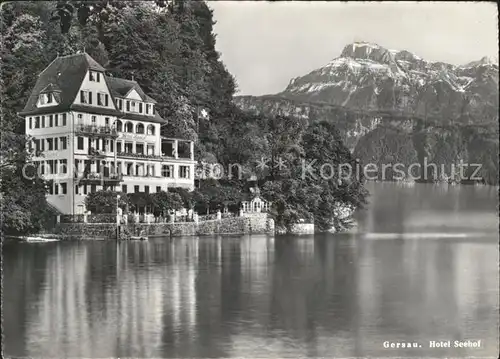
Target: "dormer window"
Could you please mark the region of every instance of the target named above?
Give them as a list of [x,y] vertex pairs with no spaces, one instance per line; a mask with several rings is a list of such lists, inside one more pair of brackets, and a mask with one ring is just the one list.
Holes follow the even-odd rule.
[[55,95],[52,93],[43,93],[39,95],[39,105],[44,106],[48,106],[55,105],[57,104],[57,100]]
[[151,108],[150,110],[151,105],[150,104],[146,104],[145,110],[145,114],[148,115],[150,114]]
[[119,110],[122,110],[123,106],[123,100],[121,99],[117,99],[116,102],[116,104]]
[[89,71],[89,80],[93,82],[100,82],[100,73],[95,71]]

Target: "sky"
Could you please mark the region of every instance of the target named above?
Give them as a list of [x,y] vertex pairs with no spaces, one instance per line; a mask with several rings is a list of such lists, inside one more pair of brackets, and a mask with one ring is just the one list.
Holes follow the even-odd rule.
[[216,49],[221,52],[223,61],[238,83],[238,95],[255,95],[272,94],[282,91],[293,77],[302,76],[338,57],[346,45],[356,41],[373,42],[390,49],[407,50],[429,61],[440,61],[459,65],[488,56],[498,60],[498,20],[496,3],[458,2],[413,3],[365,2],[352,3],[332,2],[275,2],[253,1],[209,1],[209,5],[214,11],[215,26],[214,30],[217,35]]

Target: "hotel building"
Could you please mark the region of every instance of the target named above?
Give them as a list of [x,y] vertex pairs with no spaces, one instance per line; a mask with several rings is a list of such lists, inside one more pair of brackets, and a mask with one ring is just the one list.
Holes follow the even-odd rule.
[[167,123],[157,112],[155,100],[144,93],[137,82],[107,75],[104,68],[86,53],[79,53],[73,55],[58,57],[40,74],[25,108],[18,114],[25,119],[27,135],[31,137],[29,145],[35,152],[33,160],[39,174],[47,180],[54,180],[48,191],[48,202],[62,214],[81,214],[85,212],[85,197],[89,193],[104,189],[111,189],[126,193],[140,192],[153,193],[166,190],[170,187],[179,187],[194,190],[194,142],[186,140],[161,137],[161,127]]

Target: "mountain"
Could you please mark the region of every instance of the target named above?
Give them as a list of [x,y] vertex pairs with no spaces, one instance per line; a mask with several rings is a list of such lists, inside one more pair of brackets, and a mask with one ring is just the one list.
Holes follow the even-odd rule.
[[[333,120],[343,135],[347,146],[364,161],[374,161],[381,163],[404,157],[404,162],[419,161],[435,159],[450,165],[454,161],[480,160],[488,162],[486,167],[490,168],[484,176],[491,179],[491,167],[498,168],[498,134],[499,82],[498,63],[486,57],[460,66],[439,62],[428,61],[406,50],[396,51],[368,42],[355,42],[344,47],[342,54],[324,66],[303,76],[293,78],[283,91],[274,95],[258,96],[236,96],[233,101],[242,109],[273,114],[279,112],[289,115],[306,117],[312,120]],[[401,148],[394,143],[404,146],[403,155],[398,152]],[[485,151],[489,151],[491,158],[484,159]],[[492,181],[498,181],[497,173]]]

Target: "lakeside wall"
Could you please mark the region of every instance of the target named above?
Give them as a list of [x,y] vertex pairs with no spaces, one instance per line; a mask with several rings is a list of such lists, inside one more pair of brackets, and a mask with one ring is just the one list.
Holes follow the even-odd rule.
[[[170,236],[174,237],[187,236],[205,236],[227,234],[274,234],[274,220],[270,218],[264,213],[259,213],[237,217],[233,217],[200,222],[168,223],[130,223],[125,225],[121,224],[121,232],[127,232],[133,236],[143,231],[150,237],[159,237]],[[59,223],[56,227],[54,233],[65,238],[78,239],[116,239],[116,224],[112,223]]]

